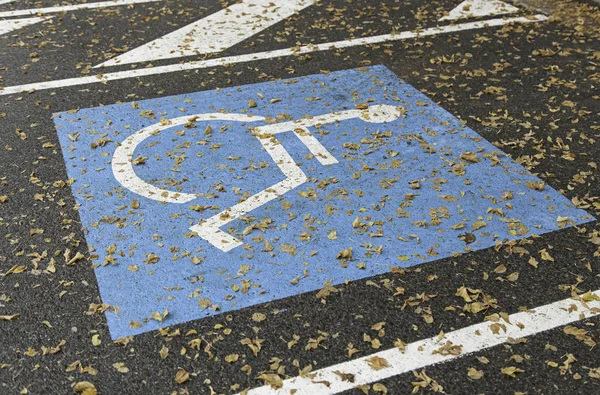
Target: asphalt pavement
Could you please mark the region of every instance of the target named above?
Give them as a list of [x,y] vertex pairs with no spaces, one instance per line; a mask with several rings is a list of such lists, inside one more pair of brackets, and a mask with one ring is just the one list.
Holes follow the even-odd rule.
[[347,0],[225,1],[199,0],[39,1],[0,1],[0,394],[394,394],[417,393],[477,394],[600,394],[600,225],[600,9],[589,2],[565,1]]

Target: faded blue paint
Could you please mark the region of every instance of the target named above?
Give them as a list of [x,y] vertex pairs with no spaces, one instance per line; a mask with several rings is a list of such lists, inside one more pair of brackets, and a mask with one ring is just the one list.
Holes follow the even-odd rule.
[[[58,113],[55,120],[70,177],[77,179],[72,186],[89,245],[94,247],[101,266],[111,245],[116,245],[115,263],[97,267],[96,274],[103,302],[119,307],[119,314],[107,313],[111,336],[117,338],[320,289],[328,279],[335,284],[388,272],[391,266],[410,266],[492,246],[498,241],[558,230],[557,216],[567,217],[577,224],[593,220],[587,213],[572,206],[569,201],[547,185],[541,192],[527,187],[526,183],[540,181],[472,130],[381,65],[368,68],[141,101],[80,110],[75,113]],[[219,195],[199,198],[187,204],[166,204],[140,197],[122,187],[114,178],[109,164],[117,143],[139,129],[169,118],[221,110],[273,117],[283,114],[291,119],[349,109],[363,102],[404,106],[407,117],[388,124],[369,124],[357,118],[311,131],[340,163],[323,167],[292,133],[278,134],[278,138],[312,181],[251,213],[256,220],[273,219],[265,233],[257,230],[242,238],[246,245],[225,253],[198,237],[185,237],[190,226],[238,202],[244,192],[255,193],[283,179],[283,175],[244,124],[232,122],[199,122],[194,129],[175,127],[145,141],[135,152],[149,159],[135,168],[140,178],[163,185],[166,179],[187,180],[180,185],[183,192]],[[336,259],[339,252],[349,247],[353,248],[353,260],[346,263]],[[239,234],[250,224],[238,219],[227,226]],[[149,318],[152,313],[166,310],[170,312],[162,324]],[[207,298],[220,309],[202,309],[197,305],[200,298]],[[522,223],[529,231],[525,234],[509,234],[510,227]],[[220,207],[200,213],[189,209],[194,204]],[[468,246],[459,236],[470,231],[477,239]],[[479,163],[459,158],[466,152],[476,152]],[[91,146],[103,134],[112,141],[95,148]],[[355,228],[351,224],[357,216],[371,227]],[[161,258],[154,264],[143,263],[150,252]],[[286,243],[295,247],[295,255],[280,250]],[[266,251],[260,235],[270,242],[274,251]],[[451,169],[461,162],[465,169],[464,175]],[[411,180],[420,180],[420,189],[410,189]],[[186,155],[186,159],[176,168],[176,156]],[[141,203],[138,209],[129,208],[133,198]],[[198,265],[190,262],[189,255],[203,259]],[[472,230],[476,221],[486,222],[483,228]],[[130,321],[143,322],[141,328],[130,327]],[[313,193],[312,199],[300,196],[299,191]],[[250,98],[258,103],[256,108],[247,108]],[[282,200],[293,204],[287,211],[282,206]],[[310,235],[310,241],[300,239],[303,231]],[[513,197],[509,200],[501,198],[508,190]],[[326,237],[336,230],[337,240]],[[244,294],[243,282],[252,286]],[[203,134],[209,124],[214,132]],[[78,132],[77,142],[68,138]],[[452,229],[462,222],[465,228]],[[296,286],[289,282],[299,277]]]

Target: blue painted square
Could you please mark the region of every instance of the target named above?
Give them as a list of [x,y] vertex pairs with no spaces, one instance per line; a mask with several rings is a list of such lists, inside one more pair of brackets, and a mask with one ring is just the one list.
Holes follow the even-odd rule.
[[[328,279],[335,284],[388,272],[391,266],[408,266],[489,247],[505,239],[516,239],[594,220],[589,214],[572,206],[567,199],[535,177],[435,103],[382,66],[366,68],[80,110],[56,114],[55,122],[77,202],[89,245],[95,249],[96,274],[103,302],[118,307],[118,314],[106,314],[112,337],[117,338],[320,289]],[[169,310],[162,323],[150,316]]]

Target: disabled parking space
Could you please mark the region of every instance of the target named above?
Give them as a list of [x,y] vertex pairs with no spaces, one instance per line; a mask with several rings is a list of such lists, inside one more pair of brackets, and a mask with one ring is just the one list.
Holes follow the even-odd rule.
[[593,217],[547,186],[461,122],[381,65],[318,75],[60,113],[54,117],[73,189],[92,256],[103,301],[116,312],[107,316],[113,339],[302,293],[387,272],[394,266],[404,267],[491,247],[499,243],[589,222]]
[[[263,19],[250,2],[203,2],[194,14],[191,2],[127,1],[90,9],[83,3],[28,15],[5,14],[31,6],[0,1],[0,44],[0,161],[0,338],[6,339],[0,352],[0,393],[187,393],[228,394],[470,392],[595,392],[599,385],[596,348],[600,313],[598,160],[598,51],[593,8],[578,3],[533,9],[516,2],[447,1],[398,3],[289,1],[290,11],[256,1],[272,15]],[[239,35],[202,22],[235,17]],[[206,33],[217,32],[219,49],[207,47]],[[90,21],[83,35],[73,33]],[[104,32],[107,40],[91,45]]]

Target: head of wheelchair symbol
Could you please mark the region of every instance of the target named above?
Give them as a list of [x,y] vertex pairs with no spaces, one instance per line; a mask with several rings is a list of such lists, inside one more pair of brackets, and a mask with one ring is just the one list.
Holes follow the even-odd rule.
[[[293,121],[258,126],[253,129],[254,135],[285,176],[285,179],[251,196],[247,199],[193,225],[190,229],[215,247],[226,252],[242,245],[242,241],[222,230],[222,227],[300,186],[309,180],[307,176],[277,139],[276,135],[280,133],[291,132],[302,142],[322,165],[336,165],[338,161],[310,132],[308,128],[357,118],[370,123],[385,123],[394,121],[402,115],[401,107],[376,104],[360,110],[350,110],[325,114]],[[163,130],[188,123],[190,121],[230,121],[247,123],[265,121],[265,117],[238,113],[205,113],[175,118],[143,128],[126,138],[115,150],[112,160],[112,170],[115,178],[122,186],[143,197],[162,202],[178,204],[186,203],[198,198],[198,195],[171,191],[151,185],[136,175],[133,165],[134,151],[140,143]]]

